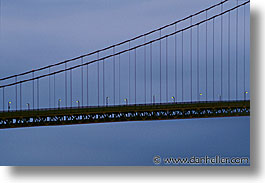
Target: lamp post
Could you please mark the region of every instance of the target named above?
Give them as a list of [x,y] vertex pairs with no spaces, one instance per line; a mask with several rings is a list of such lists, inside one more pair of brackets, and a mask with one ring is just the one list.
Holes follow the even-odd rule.
[[58,101],[58,108],[60,108],[61,100],[60,98]]
[[109,101],[109,97],[106,97],[106,106],[108,106]]
[[124,100],[126,104],[127,106],[128,104],[128,99],[126,97]]
[[201,96],[204,94],[200,93],[199,96],[199,101],[201,101]]
[[246,100],[246,96],[248,93],[248,91],[245,91],[244,94],[244,100]]
[[8,105],[8,112],[10,110],[11,106],[11,102],[9,100]]
[[222,100],[222,96],[221,95],[218,95],[219,97],[220,102]]
[[172,95],[173,103],[175,103],[175,97],[173,96]]
[[155,104],[155,95],[153,95],[153,104]]
[[28,109],[29,111],[30,109],[30,104],[28,102],[26,105]]
[[78,99],[76,102],[78,106],[79,109],[80,107],[80,101]]

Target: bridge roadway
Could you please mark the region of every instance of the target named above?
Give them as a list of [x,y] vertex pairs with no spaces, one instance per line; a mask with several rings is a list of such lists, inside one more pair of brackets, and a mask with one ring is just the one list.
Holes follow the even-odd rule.
[[154,104],[125,105],[115,106],[84,107],[74,108],[60,108],[32,110],[11,111],[7,112],[0,112],[0,128],[10,128],[25,127],[42,126],[61,125],[84,124],[89,124],[111,122],[133,121],[148,120],[160,120],[175,119],[196,118],[219,117],[244,116],[250,116],[250,100],[246,101],[217,101],[176,103]]

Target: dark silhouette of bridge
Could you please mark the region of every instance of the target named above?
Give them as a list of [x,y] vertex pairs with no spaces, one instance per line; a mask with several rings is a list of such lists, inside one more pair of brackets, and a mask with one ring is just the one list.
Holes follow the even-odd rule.
[[235,5],[224,6],[230,1],[224,0],[189,16],[149,32],[99,50],[67,60],[50,65],[0,79],[0,89],[2,93],[2,112],[0,112],[0,128],[74,124],[144,120],[154,120],[209,117],[244,116],[250,115],[249,86],[249,77],[247,71],[248,57],[246,49],[247,29],[246,8],[251,1],[237,1]]

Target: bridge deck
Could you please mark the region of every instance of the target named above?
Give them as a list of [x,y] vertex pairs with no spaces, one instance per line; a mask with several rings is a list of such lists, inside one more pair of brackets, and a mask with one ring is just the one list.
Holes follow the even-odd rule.
[[135,105],[110,106],[70,108],[52,109],[30,110],[3,112],[0,113],[0,128],[26,127],[33,126],[62,125],[73,124],[82,124],[104,122],[132,121],[141,120],[152,120],[175,119],[192,118],[238,116],[246,116],[250,114],[250,101],[210,101],[206,102],[173,103],[159,104]]

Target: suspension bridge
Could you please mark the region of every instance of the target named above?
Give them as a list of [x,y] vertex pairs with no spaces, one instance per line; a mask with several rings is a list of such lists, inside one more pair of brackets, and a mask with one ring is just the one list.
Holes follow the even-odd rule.
[[250,1],[234,1],[224,0],[186,17],[146,33],[96,51],[50,65],[10,76],[0,78],[0,93],[2,100],[0,116],[0,128],[79,124],[113,122],[145,120],[156,120],[211,117],[250,116],[249,69],[249,22],[248,18]]

